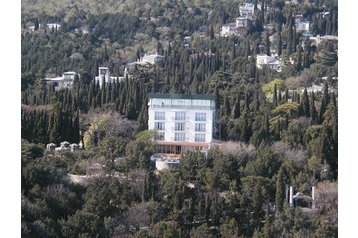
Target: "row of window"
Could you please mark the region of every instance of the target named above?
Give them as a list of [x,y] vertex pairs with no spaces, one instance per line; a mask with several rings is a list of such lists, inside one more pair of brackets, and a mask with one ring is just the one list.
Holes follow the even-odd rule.
[[[195,132],[205,132],[206,130],[206,123],[195,123]],[[154,129],[161,131],[165,130],[165,122],[154,122]],[[185,123],[175,123],[174,131],[185,131]]]
[[[186,119],[186,112],[175,112],[175,120],[181,121]],[[206,121],[206,113],[195,113],[195,121]],[[165,112],[161,112],[157,111],[155,113],[155,120],[165,120]]]
[[[195,142],[205,142],[206,138],[206,135],[205,134],[201,134],[197,133],[196,135],[195,133]],[[185,133],[175,133],[174,141],[185,141]]]
[[[206,140],[206,136],[207,135],[198,133],[196,134],[195,135],[195,142],[205,142]],[[185,141],[185,133],[175,133],[174,141]],[[162,142],[165,138],[165,133],[163,132],[158,132],[156,138],[156,140],[161,140]]]

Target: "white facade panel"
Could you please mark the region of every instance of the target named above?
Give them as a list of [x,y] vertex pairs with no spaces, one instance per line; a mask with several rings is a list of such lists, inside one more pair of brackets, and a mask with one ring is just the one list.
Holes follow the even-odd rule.
[[[164,140],[160,141],[171,142],[187,142],[196,143],[194,142],[203,143],[211,143],[213,136],[214,115],[215,107],[215,101],[210,99],[184,98],[186,97],[180,98],[180,96],[173,98],[168,97],[156,98],[149,98],[148,109],[149,116],[148,119],[148,129],[158,129],[158,122],[164,123],[162,130],[158,130],[158,132],[164,132]],[[205,134],[205,141],[198,141],[198,138],[202,138]],[[200,136],[196,136],[196,134],[201,134]],[[181,135],[185,132],[185,136]],[[195,125],[200,123],[201,125]]]
[[[195,142],[195,133],[205,134],[205,142],[208,143],[212,142],[214,111],[212,110],[181,109],[161,108],[149,108],[149,112],[148,129],[155,129],[155,122],[164,122],[164,141],[175,142],[175,133],[185,133],[185,142]],[[195,121],[195,113],[206,113],[206,121]],[[199,131],[195,132],[195,123],[205,123],[205,131]],[[186,115],[184,120],[175,120],[175,112],[185,112]],[[165,120],[155,120],[155,112],[165,112]],[[184,130],[175,130],[175,124],[180,122],[185,124]],[[161,132],[162,130],[158,130]]]

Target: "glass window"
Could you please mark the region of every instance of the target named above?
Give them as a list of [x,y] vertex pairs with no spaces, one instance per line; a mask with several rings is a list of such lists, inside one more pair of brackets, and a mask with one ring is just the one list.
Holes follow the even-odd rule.
[[195,129],[196,133],[198,131],[206,131],[206,124],[204,123],[195,123]]
[[160,112],[156,111],[155,114],[155,120],[165,120],[165,112]]
[[177,141],[185,141],[185,133],[175,133],[175,137],[174,140]]
[[164,130],[165,130],[165,123],[163,122],[155,122],[154,125],[154,129],[159,130],[157,131]]
[[158,132],[156,136],[156,140],[164,140],[165,138],[165,133],[163,132]]
[[206,121],[206,113],[195,113],[195,121]]
[[175,123],[175,131],[185,131],[185,123]]
[[195,134],[195,142],[205,142],[205,134]]
[[186,112],[175,112],[175,120],[185,120],[186,114]]

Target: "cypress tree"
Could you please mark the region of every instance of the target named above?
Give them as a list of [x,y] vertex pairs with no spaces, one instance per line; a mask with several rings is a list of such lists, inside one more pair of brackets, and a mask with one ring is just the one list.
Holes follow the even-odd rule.
[[287,102],[288,102],[289,94],[288,88],[286,88],[285,93],[284,101]]
[[279,56],[282,54],[282,36],[281,31],[282,31],[280,23],[279,25],[278,23],[277,28],[277,52]]
[[254,111],[259,111],[260,106],[259,93],[258,89],[255,90],[254,99],[254,104],[253,102],[254,106]]
[[302,97],[301,104],[300,103],[302,110],[302,115],[306,117],[310,117],[310,107],[308,95],[307,90],[305,87]]
[[299,46],[298,51],[298,56],[296,66],[296,70],[299,71],[302,69],[302,48],[303,47]]
[[222,112],[222,116],[230,116],[230,112],[231,112],[229,100],[227,95],[225,95],[223,99]]
[[79,111],[77,111],[75,117],[73,121],[72,132],[72,141],[78,143],[80,141],[79,130],[80,130],[79,125]]
[[210,40],[213,40],[214,38],[214,31],[212,23],[210,26]]
[[310,113],[312,120],[312,124],[318,123],[317,122],[318,118],[317,111],[315,105],[315,98],[313,90],[310,95]]
[[273,105],[276,107],[278,103],[277,102],[277,86],[275,83],[274,87],[273,96]]
[[282,94],[280,90],[278,93],[278,102],[282,102]]
[[267,32],[265,32],[265,42],[264,40],[265,47],[265,51],[266,55],[270,55],[269,56],[271,55],[270,49],[270,46],[269,33]]
[[238,93],[236,99],[234,107],[234,111],[233,114],[235,119],[240,117],[240,93]]
[[283,169],[281,168],[278,173],[276,183],[276,196],[275,194],[276,208],[277,212],[281,211],[283,207],[285,196],[285,187],[283,179],[284,175]]
[[319,118],[319,123],[322,123],[323,121],[323,116],[326,110],[327,105],[329,104],[329,100],[328,87],[327,83],[324,84],[323,94],[321,102],[321,104]]

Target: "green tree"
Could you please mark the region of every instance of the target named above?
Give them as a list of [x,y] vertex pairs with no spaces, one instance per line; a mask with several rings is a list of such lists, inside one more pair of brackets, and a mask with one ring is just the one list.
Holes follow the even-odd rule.
[[214,238],[214,236],[210,231],[209,227],[205,224],[203,224],[196,228],[193,228],[190,232],[190,237],[193,238],[201,238],[205,237],[210,238]]
[[233,218],[227,218],[221,223],[220,227],[220,231],[221,237],[225,237],[230,238],[239,237],[239,231],[237,221]]
[[134,141],[130,141],[127,145],[125,151],[125,160],[127,168],[128,169],[138,168],[149,169],[150,163],[150,158],[151,156],[154,152],[156,144],[154,140],[156,132],[148,130],[149,131],[143,131],[137,134]]
[[284,174],[283,169],[281,168],[278,173],[276,181],[276,193],[275,197],[276,203],[276,209],[277,211],[281,211],[283,207],[284,201],[285,203],[285,198],[284,194],[285,194]]

